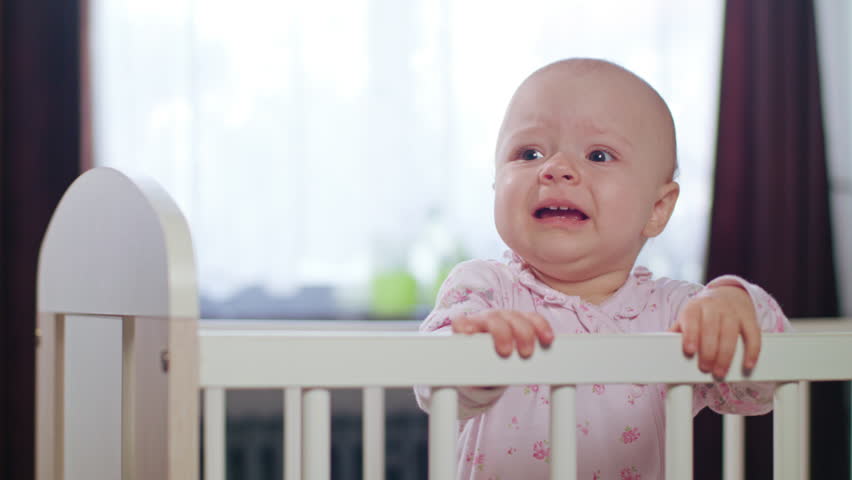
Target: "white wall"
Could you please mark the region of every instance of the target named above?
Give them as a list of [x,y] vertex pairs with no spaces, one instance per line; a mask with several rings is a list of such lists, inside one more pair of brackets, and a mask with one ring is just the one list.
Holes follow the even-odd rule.
[[846,0],[815,0],[815,10],[818,36],[824,116],[825,120],[831,203],[833,222],[835,261],[838,277],[841,314],[852,315],[852,139],[852,96],[849,91],[852,68],[852,4]]

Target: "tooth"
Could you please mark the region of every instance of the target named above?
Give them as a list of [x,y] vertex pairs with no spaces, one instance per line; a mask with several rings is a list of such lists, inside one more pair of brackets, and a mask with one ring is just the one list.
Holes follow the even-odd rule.
[[564,207],[559,207],[560,210],[569,210],[569,207],[566,207],[562,206]]
[[558,210],[558,207],[553,206],[549,206],[551,207],[547,207],[551,210]]

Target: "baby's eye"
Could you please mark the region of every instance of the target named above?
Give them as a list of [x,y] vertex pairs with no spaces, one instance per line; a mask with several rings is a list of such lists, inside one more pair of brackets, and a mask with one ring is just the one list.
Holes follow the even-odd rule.
[[519,158],[523,160],[531,161],[532,160],[536,160],[544,157],[544,155],[539,151],[535,149],[525,149],[520,152]]
[[595,150],[590,152],[587,158],[593,162],[600,162],[598,163],[608,162],[614,160],[611,154],[603,150]]

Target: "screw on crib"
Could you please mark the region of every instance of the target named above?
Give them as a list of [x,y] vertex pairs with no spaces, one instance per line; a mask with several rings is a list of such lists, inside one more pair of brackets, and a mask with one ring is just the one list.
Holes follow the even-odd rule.
[[169,353],[167,349],[163,349],[160,355],[161,367],[164,373],[167,373],[169,369]]
[[35,346],[38,347],[40,346],[42,334],[40,328],[36,328],[34,333],[35,339]]

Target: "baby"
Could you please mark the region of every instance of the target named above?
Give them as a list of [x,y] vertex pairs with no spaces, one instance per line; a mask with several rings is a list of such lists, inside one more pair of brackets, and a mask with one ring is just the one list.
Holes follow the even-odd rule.
[[[490,332],[498,355],[532,356],[536,342],[548,347],[557,333],[594,334],[599,333],[682,332],[684,354],[697,355],[699,368],[721,380],[729,370],[738,338],[743,337],[745,348],[743,368],[749,370],[757,364],[762,331],[786,331],[790,325],[775,302],[765,291],[735,276],[719,277],[705,286],[653,276],[649,270],[633,265],[645,241],[662,233],[678,198],[679,185],[672,179],[677,168],[674,126],[670,111],[656,91],[636,75],[610,62],[588,59],[570,59],[551,64],[533,73],[521,85],[510,102],[499,134],[496,153],[495,216],[497,231],[511,250],[506,263],[473,259],[456,266],[441,288],[437,305],[420,327],[427,332],[450,329],[455,333]],[[459,388],[460,425],[458,479],[549,479],[549,389],[545,384],[491,388]],[[579,479],[661,479],[664,466],[664,387],[660,385],[595,385],[577,386],[577,424]],[[772,384],[718,384],[696,385],[693,403],[694,414],[707,406],[720,413],[762,414],[772,410]],[[429,388],[416,388],[418,403],[428,412]]]

